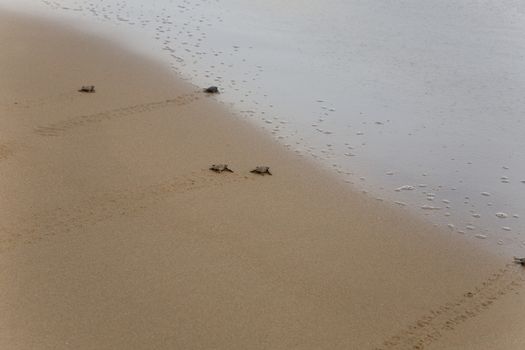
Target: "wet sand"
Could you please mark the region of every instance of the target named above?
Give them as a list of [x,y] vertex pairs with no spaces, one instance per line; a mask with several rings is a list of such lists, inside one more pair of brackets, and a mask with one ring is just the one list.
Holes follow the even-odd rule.
[[[0,349],[456,349],[522,349],[525,344],[525,270],[503,258],[491,256],[450,232],[442,232],[399,209],[350,191],[330,174],[289,152],[196,87],[180,81],[163,66],[104,41],[60,25],[3,12],[0,16],[0,267]],[[207,169],[214,162],[228,162],[235,173],[216,174]],[[274,176],[258,176],[248,172],[257,164],[270,165]],[[76,90],[87,83],[97,86],[94,94],[80,94]]]
[[[523,68],[525,52],[525,11],[517,11],[514,3],[490,0],[466,6],[458,2],[333,1],[311,0],[298,6],[297,2],[220,0],[209,2],[182,0],[129,1],[111,0],[2,0],[8,6],[74,23],[83,30],[94,31],[170,64],[171,69],[197,85],[219,84],[224,88],[219,100],[231,103],[242,116],[264,126],[274,137],[295,152],[329,167],[356,188],[392,203],[403,202],[406,209],[497,253],[509,255],[525,255],[525,153],[525,125],[522,121],[525,110]],[[414,190],[395,191],[406,184]],[[500,212],[508,214],[506,219],[495,215]]]

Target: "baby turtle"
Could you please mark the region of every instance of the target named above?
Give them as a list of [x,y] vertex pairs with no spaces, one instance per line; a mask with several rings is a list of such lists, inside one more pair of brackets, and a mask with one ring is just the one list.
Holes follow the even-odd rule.
[[229,166],[225,164],[213,164],[209,169],[213,171],[218,173],[222,173],[223,171],[232,172],[233,174],[233,171],[227,167]]
[[79,92],[88,93],[94,93],[95,91],[95,86],[91,85],[89,86],[83,86],[78,90]]
[[524,258],[520,258],[514,257],[514,262],[523,266],[525,266],[525,256]]
[[267,175],[272,175],[270,171],[268,166],[258,166],[253,170],[250,172],[262,175],[269,174]]
[[219,90],[217,86],[211,86],[209,87],[204,89],[204,92],[211,94],[215,94],[219,93]]

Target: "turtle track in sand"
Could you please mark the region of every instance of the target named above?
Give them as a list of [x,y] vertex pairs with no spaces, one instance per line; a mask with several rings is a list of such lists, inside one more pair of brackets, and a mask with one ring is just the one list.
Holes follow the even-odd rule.
[[66,92],[44,97],[32,99],[21,99],[11,103],[3,102],[1,106],[8,112],[13,111],[18,111],[23,109],[27,109],[60,103],[63,103],[67,101],[71,102],[84,97],[76,91],[74,92]]
[[12,155],[14,152],[13,148],[9,145],[8,144],[0,143],[0,162],[5,160],[12,156]]
[[185,176],[175,177],[170,180],[132,189],[125,189],[105,192],[92,195],[83,199],[77,204],[71,205],[67,204],[47,211],[37,212],[26,218],[23,223],[16,223],[10,227],[0,226],[0,253],[14,248],[22,244],[32,244],[44,239],[49,239],[55,236],[67,234],[72,234],[77,230],[89,227],[98,223],[124,216],[129,217],[140,214],[141,211],[161,201],[177,194],[183,194],[202,189],[247,181],[251,181],[249,177],[230,173],[226,176],[218,176],[206,169],[199,172],[195,172]]
[[119,118],[123,118],[129,116],[137,114],[151,112],[157,110],[174,106],[183,106],[191,103],[199,99],[198,95],[194,93],[181,95],[171,99],[128,106],[91,114],[75,116],[64,120],[35,127],[34,132],[38,135],[47,137],[54,136],[60,136],[72,129]]
[[510,293],[518,293],[525,283],[525,274],[520,266],[516,266],[513,262],[498,270],[480,284],[457,299],[431,310],[404,329],[389,338],[374,350],[405,350],[409,349],[418,350],[424,349],[444,336],[445,333],[453,331],[458,327],[481,314],[495,304],[501,298]]

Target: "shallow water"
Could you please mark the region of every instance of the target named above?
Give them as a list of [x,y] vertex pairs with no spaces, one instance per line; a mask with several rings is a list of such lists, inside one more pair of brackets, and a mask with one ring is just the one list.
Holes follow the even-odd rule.
[[173,70],[200,86],[217,85],[222,89],[221,99],[264,128],[287,147],[301,155],[319,160],[339,173],[342,180],[378,199],[398,204],[470,239],[481,239],[491,249],[512,254],[525,252],[525,125],[522,119],[525,114],[525,2],[515,1],[342,1],[208,0],[56,0],[2,0],[5,5],[24,6],[44,14],[96,24],[96,31],[124,34],[123,40],[151,55],[169,62]]

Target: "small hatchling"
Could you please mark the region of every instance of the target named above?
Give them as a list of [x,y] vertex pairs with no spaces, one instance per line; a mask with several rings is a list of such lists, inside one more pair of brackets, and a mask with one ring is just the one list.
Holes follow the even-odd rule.
[[514,262],[523,266],[525,266],[525,256],[524,258],[520,258],[514,257]]
[[253,170],[250,172],[253,173],[262,175],[269,174],[267,175],[272,175],[270,171],[268,166],[258,166]]
[[94,93],[95,91],[95,86],[91,85],[87,86],[83,86],[78,90],[79,92],[88,93]]
[[219,93],[219,90],[217,86],[211,86],[209,87],[204,89],[204,92],[207,93],[211,94],[215,94]]
[[230,172],[234,173],[233,172],[231,169],[229,169],[227,164],[213,164],[209,169],[215,172],[220,173],[225,172],[223,171]]

